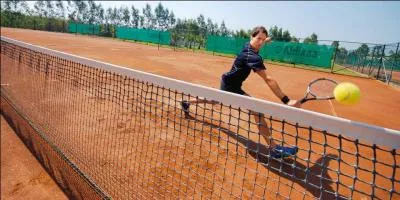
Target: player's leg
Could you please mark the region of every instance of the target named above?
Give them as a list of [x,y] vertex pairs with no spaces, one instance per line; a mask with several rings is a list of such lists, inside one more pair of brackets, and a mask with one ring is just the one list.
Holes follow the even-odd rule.
[[[182,110],[186,113],[184,114],[188,114],[190,105],[192,104],[196,104],[203,103],[212,104],[212,105],[220,103],[220,102],[212,100],[209,100],[196,98],[196,99],[189,100],[183,101],[181,103]],[[235,92],[234,88],[227,85],[221,80],[220,86],[220,90],[232,92]]]
[[[257,127],[259,131],[259,133],[265,140],[270,147],[270,153],[272,157],[277,158],[292,156],[296,154],[299,148],[295,147],[286,147],[276,144],[272,137],[271,133],[266,122],[264,114],[252,111],[250,111],[250,114],[253,115],[254,119],[257,124]],[[243,91],[243,95],[250,96],[250,95]]]

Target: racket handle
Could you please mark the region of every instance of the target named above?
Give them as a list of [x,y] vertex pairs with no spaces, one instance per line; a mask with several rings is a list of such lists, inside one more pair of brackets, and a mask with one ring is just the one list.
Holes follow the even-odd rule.
[[306,102],[307,100],[308,99],[304,98],[302,99],[301,99],[300,103],[302,104]]

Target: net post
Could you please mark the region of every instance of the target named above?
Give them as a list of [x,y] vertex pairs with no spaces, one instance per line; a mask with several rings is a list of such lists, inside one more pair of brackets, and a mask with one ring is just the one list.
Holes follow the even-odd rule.
[[158,34],[158,40],[159,38],[158,43],[158,51],[160,48],[160,32],[162,31],[159,31]]

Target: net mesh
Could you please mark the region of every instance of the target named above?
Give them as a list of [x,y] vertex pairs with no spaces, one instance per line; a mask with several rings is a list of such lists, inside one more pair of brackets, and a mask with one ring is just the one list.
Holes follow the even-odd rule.
[[[296,122],[279,118],[254,110],[249,110],[222,102],[214,104],[199,103],[191,105],[187,116],[183,111],[180,104],[184,100],[201,98],[201,94],[190,94],[129,75],[125,75],[112,68],[107,69],[83,63],[77,58],[72,59],[18,45],[1,39],[1,93],[30,124],[34,124],[41,136],[63,154],[62,159],[68,159],[74,165],[78,172],[84,175],[94,188],[112,198],[119,199],[137,198],[144,199],[176,198],[237,199],[264,198],[289,199],[344,199],[353,198],[396,199],[400,198],[400,171],[398,161],[400,157],[398,149],[349,137],[344,133],[333,133]],[[300,149],[296,156],[284,159],[274,158],[270,156],[267,140],[286,146],[296,146]],[[69,177],[53,173],[53,176],[61,186]],[[75,188],[81,198],[85,198],[87,187]],[[271,136],[264,138],[267,131],[271,132]],[[259,123],[262,118],[267,123]],[[232,94],[232,98],[239,98]]]

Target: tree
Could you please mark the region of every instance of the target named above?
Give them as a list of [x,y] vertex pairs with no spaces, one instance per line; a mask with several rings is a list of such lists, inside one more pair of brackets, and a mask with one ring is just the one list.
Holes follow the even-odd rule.
[[345,48],[341,47],[339,47],[336,53],[335,60],[335,62],[341,64],[345,63],[346,59],[348,56],[348,52]]
[[198,38],[200,34],[200,28],[197,23],[196,20],[192,19],[187,19],[189,20],[184,20],[184,24],[186,35],[187,41],[188,39],[189,48],[191,48],[196,44],[194,43],[199,43],[199,40],[201,39]]
[[228,36],[229,35],[229,31],[225,25],[225,23],[223,20],[220,27],[220,32],[221,36]]
[[160,30],[164,30],[168,28],[169,10],[164,8],[160,2],[155,9],[155,17],[157,24],[157,29]]
[[47,17],[49,18],[53,18],[56,17],[56,13],[54,7],[53,2],[49,0],[45,1],[46,3],[46,7],[48,15]]
[[284,42],[296,41],[294,42],[298,41],[297,38],[291,36],[290,32],[287,30],[283,31],[283,29],[281,28],[279,28],[275,25],[269,29],[269,35],[273,40],[278,41],[286,41]]
[[75,8],[75,3],[74,5],[72,1],[67,1],[67,19],[72,21],[76,21],[77,15],[77,10]]
[[47,19],[48,15],[48,12],[46,8],[45,2],[43,1],[36,1],[34,5],[34,13],[40,17],[46,17]]
[[121,16],[119,10],[119,8],[118,10],[115,6],[112,10],[111,19],[113,25],[121,25]]
[[140,27],[142,28],[146,28],[144,27],[145,25],[145,21],[144,16],[139,16]]
[[97,23],[101,24],[104,23],[105,14],[104,7],[103,9],[102,4],[99,3],[97,7]]
[[91,24],[98,24],[103,23],[104,19],[104,10],[101,4],[97,4],[93,1],[88,1],[88,10],[89,8],[88,17],[88,23]]
[[65,8],[62,0],[58,0],[55,2],[56,12],[55,10],[56,14],[56,17],[59,18],[65,18]]
[[5,0],[0,2],[1,4],[1,8],[5,11],[12,11],[12,7],[14,7],[13,5],[14,1],[10,0]]
[[112,8],[108,8],[106,11],[105,20],[106,24],[119,25],[121,24],[121,18],[122,18],[119,11],[121,9],[117,9],[116,7]]
[[88,6],[85,1],[81,1],[75,0],[71,2],[73,2],[73,8],[74,12],[71,14],[69,16],[70,19],[80,23],[85,23],[89,21],[89,19],[90,15],[88,10]]
[[278,41],[282,41],[283,39],[283,37],[282,28],[279,28],[277,33],[278,37],[277,39]]
[[290,42],[291,40],[292,39],[290,34],[289,31],[285,30],[282,35],[281,41]]
[[106,11],[105,18],[106,25],[107,24],[111,23],[112,19],[110,18],[112,18],[112,14],[113,10],[112,8],[108,8]]
[[25,1],[13,0],[10,1],[8,0],[4,1],[1,1],[1,21],[0,21],[2,26],[21,27],[25,27],[27,22],[26,22],[24,13],[28,13],[30,12],[26,2]]
[[168,19],[168,25],[167,29],[168,29],[174,26],[176,22],[176,19],[174,14],[172,10],[169,14]]
[[220,31],[219,27],[217,23],[214,23],[213,27],[215,35],[220,35]]
[[295,42],[298,43],[299,41],[299,39],[293,36],[291,38],[291,42]]
[[132,18],[131,19],[131,23],[134,28],[138,28],[139,26],[139,10],[137,9],[132,5],[131,10],[131,14]]
[[199,37],[197,39],[197,43],[199,44],[198,49],[202,48],[200,47],[205,45],[207,30],[207,26],[206,24],[204,15],[200,14],[197,18],[196,20],[197,24],[199,27]]
[[197,18],[197,24],[198,24],[200,29],[200,33],[201,37],[205,38],[205,37],[207,33],[207,26],[206,24],[204,15],[200,14]]
[[245,38],[250,38],[250,34],[246,31],[244,29],[240,29],[240,30],[235,32],[234,35],[234,37]]
[[316,44],[318,43],[318,37],[314,32],[310,37],[312,42]]
[[125,6],[121,6],[119,10],[119,16],[121,23],[122,24],[126,26],[130,26],[130,21],[131,23],[130,17],[131,17],[130,13],[129,8]]
[[279,30],[277,26],[276,25],[272,27],[271,27],[269,31],[269,35],[273,40],[280,41],[282,37],[283,36],[279,34]]
[[333,41],[331,45],[332,46],[336,49],[340,48],[339,47],[339,42],[337,41]]
[[213,35],[215,34],[214,25],[211,19],[209,18],[207,18],[207,22],[206,27],[208,33],[212,35]]
[[144,20],[143,28],[147,29],[151,29],[154,28],[154,18],[152,12],[151,6],[147,3],[146,4],[145,8],[142,9]]
[[316,34],[314,33],[312,33],[310,37],[306,37],[303,42],[303,43],[308,44],[318,44],[318,40],[317,40],[318,38]]
[[400,51],[399,51],[396,53],[395,51],[391,50],[389,52],[389,58],[388,60],[393,63],[399,65],[400,63],[398,63],[400,60]]
[[[369,48],[366,44],[362,44],[359,48],[356,49],[356,53],[360,56],[363,57],[367,56],[369,52]],[[377,52],[382,52],[378,50]]]
[[89,0],[91,1],[88,1],[88,10],[89,8],[88,22],[89,24],[93,24],[95,22],[96,18],[96,14],[97,10],[96,9],[97,7],[94,1],[93,0]]
[[27,13],[29,11],[29,7],[26,1],[16,0],[2,0],[1,3],[1,8],[5,9],[4,10],[4,11],[8,11],[20,13]]

